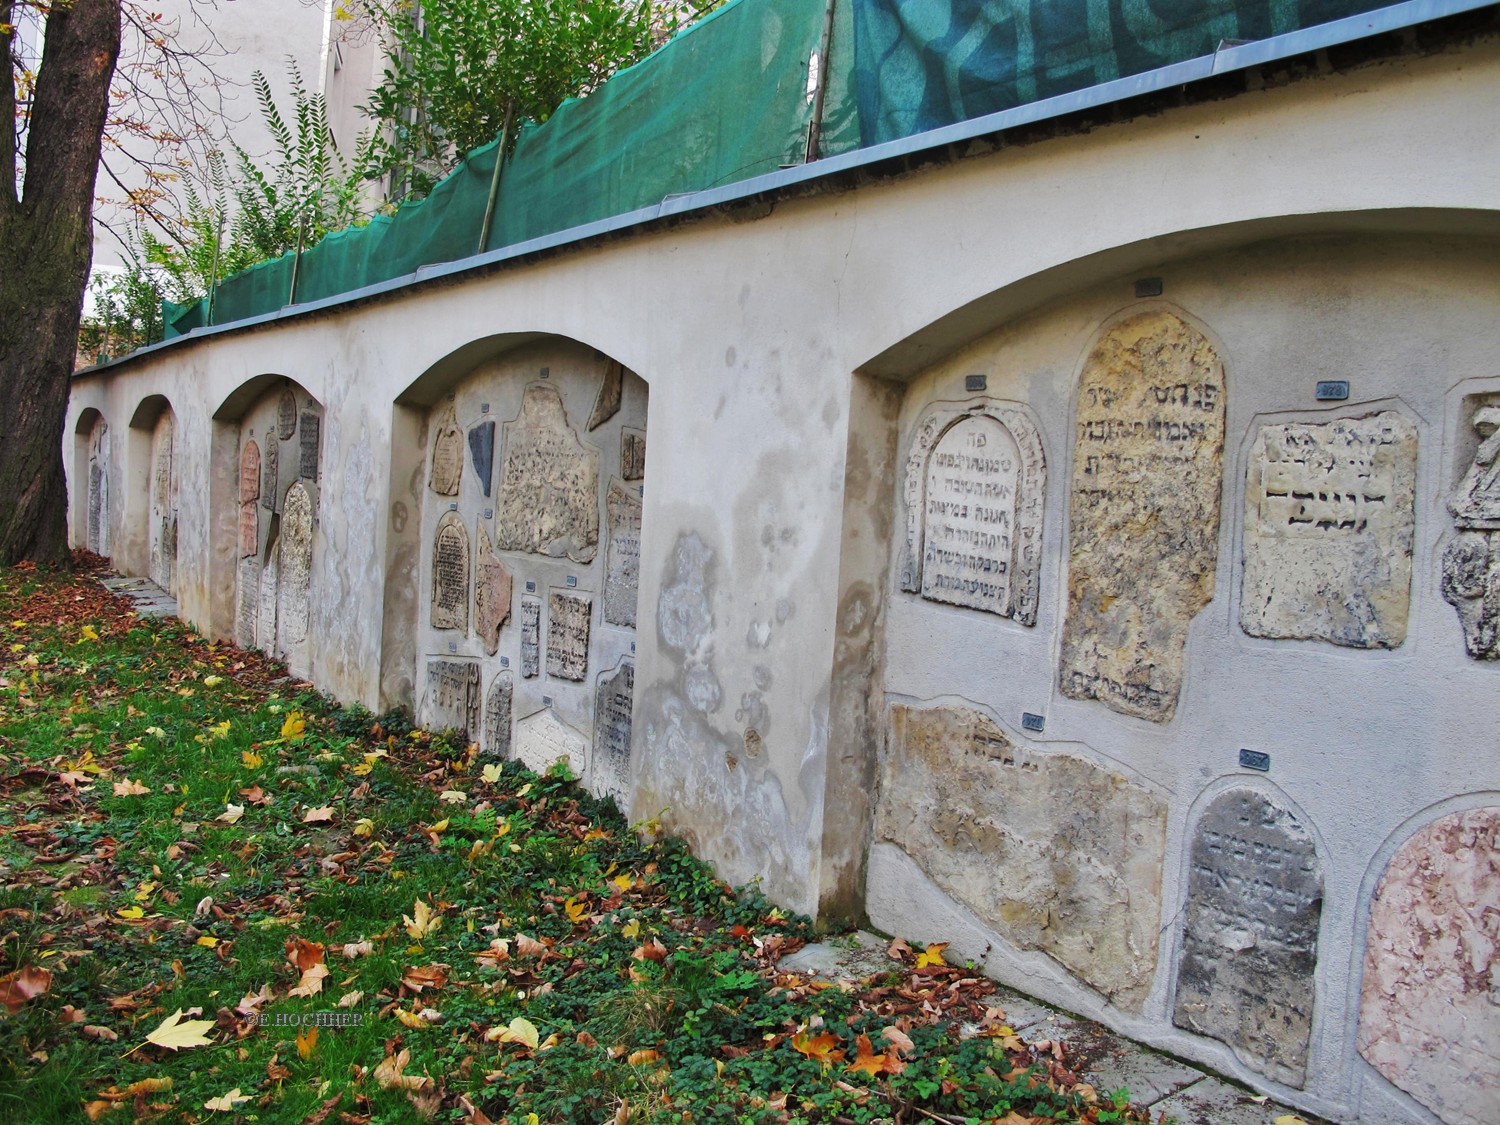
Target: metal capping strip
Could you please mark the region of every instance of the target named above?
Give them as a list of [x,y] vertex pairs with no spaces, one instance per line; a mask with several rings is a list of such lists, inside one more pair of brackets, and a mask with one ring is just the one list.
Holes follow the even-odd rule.
[[1214,53],[1062,95],[718,187],[666,197],[659,203],[454,261],[422,266],[412,273],[353,290],[231,322],[199,328],[76,373],[85,376],[177,344],[320,311],[398,291],[428,281],[476,270],[638,226],[664,217],[684,215],[891,160],[1196,82],[1207,78],[1422,24],[1437,19],[1494,6],[1497,0],[1407,0],[1401,3],[1269,38],[1221,48]]

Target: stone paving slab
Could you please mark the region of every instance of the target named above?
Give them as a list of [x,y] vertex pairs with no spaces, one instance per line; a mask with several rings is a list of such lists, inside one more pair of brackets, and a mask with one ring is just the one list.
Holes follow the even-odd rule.
[[103,587],[128,599],[140,617],[176,617],[180,609],[175,599],[148,578],[111,576],[97,579]]
[[[1272,1101],[1256,1102],[1250,1092],[1215,1078],[1206,1077],[1170,1097],[1152,1104],[1153,1114],[1163,1114],[1174,1119],[1178,1125],[1272,1125],[1278,1117],[1297,1112]],[[1319,1119],[1300,1113],[1301,1119],[1309,1125],[1318,1125]]]

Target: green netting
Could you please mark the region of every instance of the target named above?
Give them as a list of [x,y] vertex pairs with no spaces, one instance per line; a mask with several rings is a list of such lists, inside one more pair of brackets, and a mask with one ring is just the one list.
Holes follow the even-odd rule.
[[[648,58],[616,75],[587,98],[566,101],[545,124],[524,128],[506,168],[487,250],[506,246],[656,204],[669,196],[729,184],[803,161],[812,110],[808,64],[822,37],[826,0],[732,0]],[[1224,39],[1258,39],[1378,7],[1380,0],[836,0],[821,149],[826,157],[1213,52]],[[476,253],[497,151],[494,143],[476,150],[425,199],[364,225],[329,236],[301,256],[295,295],[298,302],[336,295]],[[212,320],[223,323],[277,310],[292,301],[292,255],[228,277],[217,288]],[[206,323],[201,303],[163,308],[169,337]]]

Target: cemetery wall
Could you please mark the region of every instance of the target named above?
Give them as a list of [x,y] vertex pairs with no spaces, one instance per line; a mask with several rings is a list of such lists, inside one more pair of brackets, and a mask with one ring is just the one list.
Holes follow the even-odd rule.
[[[717,214],[166,348],[77,378],[67,432],[72,534],[133,574],[170,573],[184,617],[216,637],[254,641],[338,697],[462,724],[494,755],[532,758],[567,757],[595,788],[684,836],[732,882],[756,878],[787,906],[939,941],[1002,979],[1339,1120],[1466,1125],[1495,1119],[1496,968],[1500,572],[1493,444],[1500,414],[1499,45],[1483,38],[1458,50],[1325,74],[747,211]],[[281,405],[289,392],[298,418],[283,438]]]

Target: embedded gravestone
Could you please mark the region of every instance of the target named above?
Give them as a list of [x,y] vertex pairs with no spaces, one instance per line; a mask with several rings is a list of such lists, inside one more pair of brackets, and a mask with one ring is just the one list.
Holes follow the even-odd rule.
[[541,603],[539,598],[523,596],[521,604],[521,677],[526,678],[535,678],[540,673],[540,617]]
[[874,840],[897,845],[943,890],[1018,949],[1042,952],[1125,1010],[1140,1013],[1155,980],[1167,814],[1166,800],[1154,790],[1082,755],[1028,751],[984,714],[964,707],[917,708],[892,706],[877,792]]
[[107,495],[105,469],[98,461],[92,461],[89,468],[90,475],[89,482],[87,548],[97,554],[105,554],[105,522],[107,510]]
[[300,481],[291,486],[287,492],[281,524],[279,547],[280,559],[280,587],[277,613],[278,645],[284,653],[307,638],[309,620],[313,522],[313,510],[310,494]]
[[606,499],[608,535],[606,550],[606,572],[603,596],[603,616],[606,623],[632,628],[636,625],[642,503],[639,494],[612,480]]
[[488,756],[495,759],[506,759],[511,756],[512,738],[513,683],[509,672],[503,671],[497,675],[492,683],[485,705],[485,749]]
[[260,576],[258,617],[256,629],[257,644],[267,655],[276,656],[277,624],[279,596],[280,545],[279,540],[272,544]]
[[503,452],[495,501],[496,546],[502,550],[523,551],[588,563],[596,556],[599,533],[598,477],[599,451],[586,445],[572,432],[558,389],[548,384],[532,384],[526,388],[519,416],[504,426]]
[[588,743],[584,735],[563,722],[551,707],[547,707],[521,720],[516,724],[514,736],[514,756],[528,768],[538,773],[544,773],[560,760],[566,762],[575,776],[582,777],[585,771]]
[[1500,942],[1496,942],[1496,919],[1500,917],[1500,806],[1449,813],[1414,833],[1395,853],[1380,880],[1370,907],[1357,1042],[1359,1053],[1371,1066],[1449,1125],[1493,1125],[1500,1102],[1500,1004],[1496,1001],[1500,967]]
[[640,431],[624,429],[621,436],[621,476],[627,481],[642,480],[644,476],[646,452],[646,434]]
[[1500,659],[1500,534],[1500,418],[1500,405],[1484,405],[1474,412],[1471,424],[1481,440],[1469,469],[1449,505],[1457,534],[1443,552],[1441,588],[1442,597],[1456,610],[1463,632],[1466,649],[1471,658],[1490,660]]
[[434,659],[427,664],[427,703],[428,725],[434,730],[451,729],[462,731],[466,740],[478,736],[480,731],[481,707],[480,667],[477,661]]
[[630,776],[632,707],[633,701],[633,663],[626,658],[611,672],[601,673],[597,682],[595,698],[593,751],[590,772],[591,789],[597,797],[613,796],[623,808],[629,792]]
[[436,531],[432,567],[432,590],[431,623],[434,629],[468,630],[469,540],[463,520],[457,513],[447,512],[441,517]]
[[316,483],[318,476],[321,418],[317,413],[305,412],[301,416],[298,441],[299,459],[299,478]]
[[494,551],[488,534],[481,523],[478,532],[478,552],[475,587],[475,627],[487,653],[493,655],[498,649],[501,628],[511,615],[512,576]]
[[269,511],[279,511],[281,502],[278,476],[279,472],[279,442],[268,435],[262,463],[261,505]]
[[1282,639],[1312,639],[1352,648],[1395,648],[1406,639],[1412,559],[1417,436],[1414,424],[1395,412],[1386,412],[1369,417],[1261,426],[1247,469],[1241,626],[1249,635]]
[[587,673],[592,602],[590,598],[554,591],[550,597],[548,613],[547,654],[547,671],[550,676],[575,681],[582,681]]
[[161,515],[156,525],[156,537],[152,555],[151,578],[170,595],[176,594],[175,577],[177,529],[177,521],[175,513]]
[[296,432],[298,413],[297,402],[294,394],[290,388],[285,388],[278,401],[277,412],[277,435],[280,440],[285,441],[290,440]]
[[241,557],[255,556],[258,549],[259,519],[259,508],[256,500],[253,499],[240,505],[239,534],[239,553]]
[[593,431],[613,417],[620,410],[623,394],[623,366],[616,361],[608,360],[606,366],[587,427],[588,431]]
[[434,437],[430,483],[432,490],[438,494],[448,496],[458,494],[463,460],[463,436],[458,426],[454,412],[451,406],[439,424]]
[[1272,1079],[1297,1088],[1304,1088],[1314,1004],[1317,945],[1322,899],[1322,872],[1312,837],[1290,812],[1251,789],[1233,789],[1216,798],[1198,822],[1192,842],[1185,924],[1173,1020],[1176,1026],[1226,1042],[1246,1065]]
[[486,497],[491,495],[492,487],[494,443],[496,423],[491,419],[469,429],[468,440],[473,469],[481,485],[483,493]]
[[1111,328],[1088,356],[1080,382],[1071,491],[1068,602],[1059,674],[1061,693],[1073,699],[1094,699],[1121,713],[1164,723],[1174,716],[1180,691],[1188,625],[1213,597],[1220,525],[1225,385],[1222,364],[1204,335],[1166,309],[1134,315]]
[[173,485],[173,462],[174,424],[171,414],[163,414],[157,425],[153,436],[154,452],[152,498],[153,510],[161,515],[176,506]]
[[242,452],[240,468],[239,497],[241,503],[252,502],[259,498],[261,487],[260,477],[261,463],[261,453],[257,443],[252,439],[247,441]]
[[907,463],[904,493],[908,516],[906,552],[901,587],[931,600],[992,612],[1026,625],[1035,625],[1038,599],[1045,467],[1043,450],[1035,426],[1019,408],[991,402],[966,407],[940,406],[931,410],[917,431]]
[[238,576],[237,589],[235,643],[243,649],[254,649],[257,645],[257,622],[259,607],[260,564],[257,557],[241,558]]

